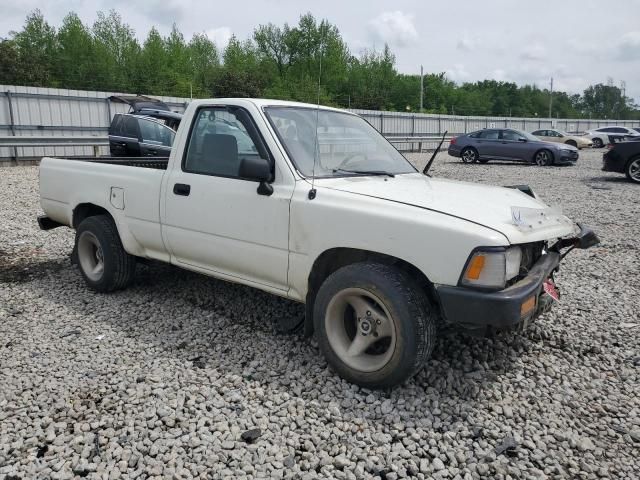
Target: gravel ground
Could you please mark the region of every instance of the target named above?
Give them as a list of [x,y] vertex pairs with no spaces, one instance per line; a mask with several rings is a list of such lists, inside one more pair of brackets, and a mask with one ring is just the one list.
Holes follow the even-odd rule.
[[[565,213],[596,228],[603,244],[586,252],[570,253],[558,278],[564,299],[524,334],[503,334],[486,340],[451,332],[439,341],[427,368],[408,384],[387,392],[368,391],[342,381],[328,369],[313,340],[276,333],[277,320],[303,315],[299,305],[245,287],[228,284],[163,265],[141,266],[132,289],[105,296],[89,292],[69,260],[74,232],[64,229],[40,233],[34,220],[39,211],[36,167],[0,168],[0,479],[123,478],[406,478],[640,478],[640,280],[640,186],[624,182],[624,176],[600,172],[601,151],[583,152],[578,166],[541,168],[510,164],[464,165],[442,153],[432,171],[439,176],[497,184],[529,183],[549,204],[562,206]],[[417,164],[423,164],[429,155],[410,155]]]

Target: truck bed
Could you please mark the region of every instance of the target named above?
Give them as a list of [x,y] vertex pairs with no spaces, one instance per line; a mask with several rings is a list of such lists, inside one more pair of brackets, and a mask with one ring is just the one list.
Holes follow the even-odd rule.
[[102,157],[72,157],[67,159],[71,161],[78,161],[95,163],[127,166],[165,170],[167,169],[169,157],[122,157],[104,156]]

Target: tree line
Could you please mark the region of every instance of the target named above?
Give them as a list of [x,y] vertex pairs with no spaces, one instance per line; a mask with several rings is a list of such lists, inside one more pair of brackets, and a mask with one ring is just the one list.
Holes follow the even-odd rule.
[[[38,9],[27,16],[23,28],[0,40],[0,84],[114,91],[185,97],[261,97],[295,100],[336,106],[377,110],[420,111],[420,75],[400,74],[395,67],[395,57],[387,45],[381,51],[367,50],[355,55],[349,49],[337,27],[325,19],[318,21],[309,13],[301,16],[297,25],[258,25],[251,37],[243,40],[233,36],[224,48],[220,48],[203,33],[194,34],[188,41],[175,25],[167,36],[162,36],[156,28],[151,29],[141,44],[134,31],[116,11],[100,12],[92,26],[85,25],[76,13],[70,12],[57,29],[49,24]],[[424,78],[424,112],[445,114],[538,117],[548,116],[550,90],[508,82],[487,80],[457,84],[442,73],[427,73]],[[639,119],[640,110],[618,87],[598,84],[590,86],[581,94],[553,93],[553,117]]]

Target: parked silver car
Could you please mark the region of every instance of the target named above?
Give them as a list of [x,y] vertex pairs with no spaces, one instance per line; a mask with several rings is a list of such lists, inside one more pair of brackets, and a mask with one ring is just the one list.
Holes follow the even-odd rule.
[[491,160],[505,160],[532,163],[542,166],[557,164],[572,164],[576,162],[579,156],[577,148],[570,145],[545,142],[527,132],[511,129],[498,129],[494,128],[480,130],[451,139],[448,151],[449,155],[460,158],[466,163],[472,163],[476,162],[485,163]]

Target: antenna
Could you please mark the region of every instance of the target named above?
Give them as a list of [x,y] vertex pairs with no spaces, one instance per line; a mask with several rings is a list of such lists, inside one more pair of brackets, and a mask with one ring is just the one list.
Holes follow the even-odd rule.
[[323,55],[324,45],[324,31],[323,34],[320,46],[319,72],[318,79],[317,102],[316,115],[315,135],[314,144],[314,158],[312,170],[312,181],[311,188],[308,194],[309,200],[313,200],[316,196],[316,190],[314,186],[315,180],[316,161],[319,156],[318,131],[319,117],[320,97],[321,89],[322,59]]

